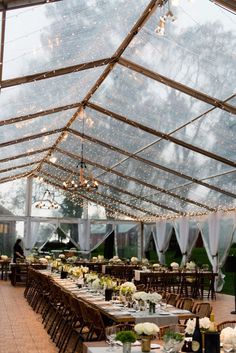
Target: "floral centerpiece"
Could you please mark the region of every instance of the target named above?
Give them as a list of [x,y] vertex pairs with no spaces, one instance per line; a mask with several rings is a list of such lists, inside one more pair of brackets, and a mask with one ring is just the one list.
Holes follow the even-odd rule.
[[177,352],[181,351],[181,349],[184,343],[184,336],[181,334],[180,333],[170,330],[166,332],[163,337],[164,345],[164,350],[167,351],[171,350],[173,352]]
[[0,256],[1,260],[6,261],[8,260],[8,256],[6,255],[2,255]]
[[92,262],[97,262],[98,258],[95,256],[92,257]]
[[[205,318],[201,318],[199,321],[200,330],[203,332],[208,331],[210,328],[212,324],[209,318],[207,317],[203,317]],[[195,328],[196,322],[196,318],[192,319],[190,319],[188,320],[186,325],[185,332],[186,333],[191,336],[193,333]]]
[[48,259],[47,261],[46,257],[42,258],[39,258],[39,262],[43,265],[47,265],[48,263]]
[[98,255],[98,262],[103,262],[104,260],[104,256],[102,255]]
[[186,269],[191,271],[196,269],[196,265],[195,262],[191,261],[189,262],[187,262],[186,265]]
[[92,282],[98,278],[98,275],[94,273],[89,273],[85,274],[85,281],[89,284],[87,285],[92,286]]
[[134,343],[136,340],[136,335],[134,331],[128,330],[124,330],[117,332],[115,340],[118,341],[122,342],[123,346],[123,353],[130,353],[131,351],[131,343]]
[[236,325],[234,328],[230,327],[225,327],[227,328],[222,329],[220,336],[220,340],[223,345],[223,349],[224,347],[224,346],[228,345],[232,346],[236,346]]
[[130,261],[132,265],[133,264],[137,264],[138,262],[138,258],[136,257],[131,257]]
[[152,265],[154,270],[160,269],[161,265],[159,263],[155,263]]
[[141,261],[142,264],[146,266],[149,265],[149,260],[146,258],[142,258]]
[[175,262],[172,262],[170,265],[172,269],[172,270],[176,270],[179,269],[179,264]]
[[117,256],[112,256],[114,257],[110,259],[109,262],[110,263],[120,263],[123,261]]
[[134,326],[134,330],[141,339],[141,344],[142,352],[150,352],[151,346],[151,340],[153,336],[156,336],[159,331],[159,327],[156,324],[148,322],[143,322],[145,323],[139,323]]
[[134,283],[130,282],[126,282],[122,284],[121,283],[120,289],[120,293],[124,295],[129,294],[131,294],[135,292],[136,290],[136,285],[135,287]]

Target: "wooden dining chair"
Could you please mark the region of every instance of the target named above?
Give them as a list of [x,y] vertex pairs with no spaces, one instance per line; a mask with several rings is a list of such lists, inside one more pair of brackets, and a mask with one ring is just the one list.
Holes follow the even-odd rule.
[[236,326],[236,320],[227,320],[229,321],[224,321],[218,324],[217,325],[217,329],[220,333],[222,330],[223,329],[227,327],[230,327],[235,328]]

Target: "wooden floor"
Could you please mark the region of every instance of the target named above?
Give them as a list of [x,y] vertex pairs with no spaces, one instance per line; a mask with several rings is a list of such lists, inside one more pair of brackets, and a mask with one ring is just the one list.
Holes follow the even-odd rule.
[[[13,353],[55,353],[59,351],[51,341],[41,322],[41,317],[32,310],[23,296],[24,288],[19,286],[13,287],[9,281],[0,281],[0,352]],[[236,315],[231,315],[230,313],[234,308],[234,297],[227,295],[217,294],[217,299],[211,302],[217,323],[229,319],[236,319]]]

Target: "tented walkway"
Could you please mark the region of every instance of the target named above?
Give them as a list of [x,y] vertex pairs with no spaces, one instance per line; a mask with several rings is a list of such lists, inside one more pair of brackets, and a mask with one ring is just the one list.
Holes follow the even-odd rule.
[[23,295],[24,289],[23,287],[15,287],[11,286],[10,282],[1,281],[0,284],[0,352],[13,353],[55,353],[59,351],[51,341],[40,320],[40,316],[35,313],[28,304]]

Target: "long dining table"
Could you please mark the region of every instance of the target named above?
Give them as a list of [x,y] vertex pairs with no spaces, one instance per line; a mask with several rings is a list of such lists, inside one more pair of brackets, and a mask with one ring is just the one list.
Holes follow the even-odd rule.
[[137,310],[133,308],[129,308],[125,307],[120,301],[105,301],[105,297],[100,293],[94,291],[85,287],[81,288],[78,287],[77,283],[69,279],[61,279],[59,274],[51,273],[49,271],[41,270],[40,273],[51,277],[55,282],[72,295],[77,297],[81,299],[90,305],[98,309],[102,314],[116,323],[130,323],[151,322],[155,323],[159,326],[169,325],[173,324],[177,324],[179,320],[184,320],[195,317],[195,315],[189,311],[176,308],[168,304],[165,309],[161,308],[157,305],[156,313],[150,314],[148,310],[142,311]]

